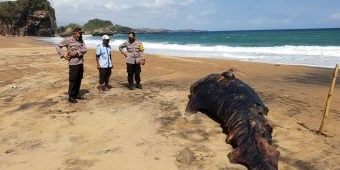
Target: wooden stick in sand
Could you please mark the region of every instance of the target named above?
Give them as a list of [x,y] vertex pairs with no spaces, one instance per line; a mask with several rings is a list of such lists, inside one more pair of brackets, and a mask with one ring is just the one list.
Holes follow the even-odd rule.
[[338,71],[339,67],[339,64],[336,64],[335,71],[334,69],[333,79],[330,87],[328,96],[324,112],[322,120],[318,133],[319,135],[322,134],[322,130],[324,125],[324,122],[328,114],[330,105],[331,98],[333,93],[336,81]]

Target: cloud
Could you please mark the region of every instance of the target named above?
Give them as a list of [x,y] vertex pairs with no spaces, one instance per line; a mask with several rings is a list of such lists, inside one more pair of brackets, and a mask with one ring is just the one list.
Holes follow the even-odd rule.
[[215,14],[215,10],[205,10],[207,11],[203,11],[198,14],[198,15],[202,17],[211,15]]
[[[180,29],[184,28],[214,30],[233,29],[255,29],[278,28],[287,28],[320,27],[321,21],[326,21],[322,23],[321,27],[338,27],[340,19],[340,12],[329,13],[329,11],[335,10],[336,6],[339,6],[339,0],[320,1],[312,1],[308,4],[298,1],[288,0],[284,1],[280,0],[266,0],[262,2],[251,0],[237,1],[215,0],[108,0],[48,0],[51,4],[55,11],[58,26],[74,23],[82,25],[88,21],[97,18],[112,21],[113,24],[117,24],[135,28],[157,28]],[[316,9],[321,11],[317,13],[313,12]],[[319,8],[321,4],[324,8]],[[0,0],[1,2],[6,0]]]
[[191,4],[195,2],[195,0],[143,0],[145,1],[140,1],[142,6],[149,8],[149,7],[154,8],[162,8],[172,6],[186,6]]
[[333,13],[330,17],[331,19],[336,20],[340,20],[340,12],[336,12],[338,13]]
[[195,2],[195,0],[114,0],[110,1],[104,0],[77,0],[75,4],[75,0],[49,0],[54,7],[57,8],[65,6],[70,6],[86,8],[104,6],[108,8],[106,9],[116,9],[125,10],[137,8],[149,9],[152,8],[168,8],[169,6],[173,7],[184,6],[189,5]]
[[[76,2],[73,0],[49,0],[56,11],[56,14],[58,25],[65,25],[71,22],[75,22],[79,24],[83,24],[91,19],[98,18],[112,21],[115,23],[127,26],[136,27],[146,27],[148,22],[150,26],[156,19],[157,22],[168,21],[172,19],[176,19],[179,11],[194,3],[198,0],[113,0],[109,1],[105,0],[77,0]],[[139,26],[137,25],[139,22]]]
[[204,11],[199,12],[201,13],[195,14],[191,14],[186,16],[186,18],[191,24],[198,25],[206,25],[210,23],[208,18],[210,16],[214,14],[215,14],[215,10],[208,10]]

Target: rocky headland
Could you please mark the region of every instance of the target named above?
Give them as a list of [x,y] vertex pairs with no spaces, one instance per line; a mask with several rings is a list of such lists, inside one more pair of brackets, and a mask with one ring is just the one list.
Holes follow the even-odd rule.
[[0,2],[0,35],[6,36],[10,35],[11,36],[55,36],[56,29],[57,27],[56,22],[55,11],[54,9],[47,0],[19,0],[13,1]]

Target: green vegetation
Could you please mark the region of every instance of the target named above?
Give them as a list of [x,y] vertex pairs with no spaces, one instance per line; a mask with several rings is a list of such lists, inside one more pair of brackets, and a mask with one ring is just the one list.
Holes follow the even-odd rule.
[[117,34],[127,33],[131,31],[135,31],[137,33],[165,33],[170,32],[170,30],[162,29],[152,29],[146,28],[136,29],[116,24],[114,26],[111,21],[105,20],[95,19],[91,19],[93,20],[90,20],[82,26],[81,26],[74,24],[70,24],[66,26],[62,26],[57,28],[57,34],[61,36],[67,36],[71,34],[71,32],[70,32],[74,27],[78,26],[82,28],[85,32],[85,34],[99,35],[108,34],[108,35]]
[[20,14],[21,11],[16,2],[8,1],[10,2],[0,2],[0,18],[7,18],[9,19],[16,18],[20,17],[17,15]]
[[65,26],[61,26],[57,28],[57,33],[61,33],[66,31],[71,30],[76,27],[80,27],[80,25],[74,23],[70,23],[72,24],[69,24]]
[[46,10],[53,14],[55,13],[54,9],[50,6],[50,3],[46,0],[19,0],[15,1],[10,1],[0,2],[0,19],[5,19],[16,20],[20,17],[22,13],[28,13],[29,11],[42,10]]
[[93,19],[94,20],[90,20],[85,24],[83,26],[84,31],[90,31],[102,28],[113,27],[113,26],[112,22],[107,20]]
[[0,2],[0,35],[10,35],[33,36],[54,36],[55,34],[56,24],[55,11],[50,5],[49,0],[19,0],[15,1],[10,1]]
[[81,27],[85,32],[85,34],[100,35],[106,34],[113,35],[111,34],[125,33],[129,32],[134,30],[134,29],[124,26],[119,25],[117,24],[113,25],[112,21],[96,19],[91,19],[93,20],[90,20],[82,26],[80,26],[76,24],[70,24],[66,26],[62,26],[57,28],[57,34],[61,36],[67,36],[71,34],[71,30],[75,27]]
[[70,36],[72,33],[73,28],[78,27],[80,27],[80,25],[72,23],[70,24],[69,24],[65,26],[57,27],[56,31],[58,35],[63,37]]
[[134,31],[134,29],[124,26],[122,26],[117,24],[113,26],[114,32],[117,33],[127,33],[131,31]]

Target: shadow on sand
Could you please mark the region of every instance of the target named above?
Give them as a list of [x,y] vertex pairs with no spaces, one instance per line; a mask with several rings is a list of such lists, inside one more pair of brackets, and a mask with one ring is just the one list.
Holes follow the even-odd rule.
[[[320,69],[317,71],[306,72],[304,75],[295,75],[284,77],[284,81],[292,83],[305,84],[311,85],[328,86],[331,84],[333,77],[334,69]],[[338,73],[336,85],[338,87],[340,87],[340,74]]]
[[[79,96],[83,96],[88,93],[91,92],[87,89],[80,89],[79,94]],[[62,94],[67,95],[68,95],[68,92],[65,92]]]

